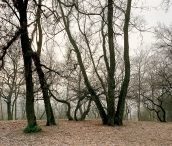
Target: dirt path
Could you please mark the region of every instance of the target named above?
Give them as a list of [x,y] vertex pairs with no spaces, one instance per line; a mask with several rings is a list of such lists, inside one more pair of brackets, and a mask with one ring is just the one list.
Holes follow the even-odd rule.
[[124,121],[124,126],[119,127],[119,126],[110,127],[102,125],[100,120],[87,120],[83,122],[79,122],[63,120],[57,120],[58,126],[49,126],[51,127],[44,126],[46,122],[44,121],[38,121],[38,123],[43,128],[42,132],[31,134],[26,134],[22,133],[22,131],[26,125],[26,121],[0,121],[0,146],[172,146],[172,123],[147,122]]

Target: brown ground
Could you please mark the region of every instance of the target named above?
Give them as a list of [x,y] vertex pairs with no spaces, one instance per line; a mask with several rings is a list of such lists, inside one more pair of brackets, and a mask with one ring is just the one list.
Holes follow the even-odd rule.
[[117,126],[111,127],[102,125],[100,120],[87,120],[83,122],[79,122],[63,120],[57,120],[58,126],[45,126],[45,121],[38,121],[38,123],[43,128],[42,132],[30,134],[26,134],[22,133],[22,131],[26,125],[26,121],[0,121],[0,146],[172,146],[172,123],[147,122],[124,121],[124,126]]

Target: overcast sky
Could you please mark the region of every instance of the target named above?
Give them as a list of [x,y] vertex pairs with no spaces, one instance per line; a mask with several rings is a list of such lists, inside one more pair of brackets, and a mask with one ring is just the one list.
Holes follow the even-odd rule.
[[161,22],[167,24],[167,25],[172,22],[171,20],[172,12],[170,7],[169,9],[166,13],[165,9],[164,11],[160,5],[162,0],[146,0],[146,4],[150,7],[150,11],[146,11],[144,12],[145,17],[150,24],[151,25],[155,25],[158,23],[156,22]]
[[[166,10],[162,8],[160,4],[161,4],[162,0],[135,0],[141,2],[138,6],[138,7],[145,6],[146,8],[145,10],[137,9],[132,9],[132,12],[134,16],[138,15],[143,16],[143,17],[147,23],[147,28],[154,27],[155,27],[159,24],[157,23],[163,23],[168,26],[171,24],[172,24],[172,5],[169,9],[168,12],[164,11]],[[140,33],[130,33],[130,41],[129,39],[130,47],[130,54],[132,55],[133,52],[132,51],[137,49],[140,48],[144,49],[144,46],[150,45],[154,42],[153,33],[149,32],[144,32],[143,34],[142,32],[140,36]],[[62,48],[60,55],[65,54],[63,50],[64,50],[63,45]],[[119,40],[121,41],[121,44],[123,44],[123,40]],[[144,37],[139,37],[142,35]],[[141,46],[142,44],[143,48],[139,46]],[[132,1],[133,3],[134,1],[134,0]],[[153,30],[152,28],[151,32]],[[65,44],[64,45],[65,47]]]
[[[142,0],[144,6],[148,8],[148,10],[142,10],[142,11],[138,9],[137,10],[133,10],[134,15],[139,15],[143,16],[147,23],[147,28],[151,27],[155,27],[159,24],[157,23],[163,23],[168,26],[171,24],[172,24],[172,8],[171,6],[167,12],[166,12],[164,8],[163,10],[160,4],[161,4],[162,0],[144,0],[143,2]],[[132,34],[130,38],[130,48],[133,49],[137,49],[138,46],[139,48],[141,37],[140,39],[139,34]],[[142,33],[143,37],[144,45],[148,44],[149,45],[154,41],[152,33]]]

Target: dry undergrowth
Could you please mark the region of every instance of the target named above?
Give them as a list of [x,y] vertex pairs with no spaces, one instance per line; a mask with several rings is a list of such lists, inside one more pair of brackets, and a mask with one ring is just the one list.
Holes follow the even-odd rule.
[[81,122],[62,120],[57,120],[58,126],[45,126],[46,121],[38,121],[38,124],[43,128],[42,132],[29,134],[24,134],[22,131],[26,125],[26,121],[0,121],[0,146],[172,146],[172,123],[147,122],[124,121],[124,126],[117,126],[111,127],[102,125],[100,120],[93,120],[79,121]]

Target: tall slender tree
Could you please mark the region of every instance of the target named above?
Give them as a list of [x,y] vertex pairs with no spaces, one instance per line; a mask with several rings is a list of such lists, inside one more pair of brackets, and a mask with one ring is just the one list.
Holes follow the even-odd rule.
[[37,31],[38,29],[38,40],[36,40],[37,42],[37,52],[33,52],[32,56],[36,69],[39,78],[40,86],[41,84],[41,88],[43,95],[43,97],[45,108],[47,118],[47,122],[46,125],[48,126],[52,125],[56,125],[56,124],[52,108],[50,100],[50,96],[48,90],[49,92],[49,84],[48,86],[47,82],[45,78],[45,75],[41,67],[40,56],[41,58],[42,42],[43,37],[42,33],[41,18],[41,4],[42,4],[41,0],[39,0],[37,5],[37,3],[36,2],[37,7],[36,16],[36,21],[35,28],[33,32]]
[[[21,0],[19,1],[13,1],[14,5],[17,10],[19,14],[19,18],[21,35],[21,44],[23,56],[24,62],[25,75],[26,85],[26,113],[27,117],[28,125],[25,129],[24,131],[27,132],[31,132],[35,130],[35,128],[37,125],[34,109],[34,96],[33,89],[32,72],[32,51],[30,42],[28,34],[28,29],[27,27],[28,23],[27,18],[27,14],[28,0]],[[42,129],[40,128],[36,129],[38,130],[38,131]]]
[[4,55],[11,44],[20,36],[22,52],[23,56],[24,64],[24,72],[26,87],[26,113],[28,125],[27,126],[24,130],[24,132],[31,132],[40,131],[41,129],[42,128],[37,125],[34,109],[34,94],[33,90],[32,71],[32,51],[30,41],[28,34],[28,23],[27,16],[28,0],[12,1],[12,3],[6,0],[4,0],[4,1],[11,10],[14,15],[19,22],[20,26],[14,36],[7,44],[8,45],[3,48],[5,50],[4,53]]
[[114,39],[113,35],[114,37],[113,24],[113,12],[114,14],[113,9],[114,1],[112,0],[108,0],[108,15],[107,17],[108,21],[107,19],[108,25],[108,42],[110,58],[110,62],[109,67],[107,83],[108,81],[108,91],[107,104],[107,108],[108,124],[109,126],[113,126],[114,124],[115,107],[114,103],[115,99],[114,96],[115,82],[114,78],[115,68],[115,53],[114,49],[115,51],[114,44]]
[[131,8],[131,1],[133,0],[128,0],[127,3],[127,9],[125,13],[125,18],[123,32],[124,30],[124,57],[125,71],[124,80],[122,84],[118,102],[117,109],[115,116],[115,123],[119,124],[117,125],[122,125],[123,115],[124,115],[125,101],[127,95],[128,85],[129,87],[130,75],[130,66],[129,49],[129,38],[128,31],[130,18]]
[[[89,11],[91,10],[86,11],[84,7],[78,5],[82,3],[64,3],[58,0],[63,20],[64,26],[70,42],[73,46],[78,60],[86,86],[90,94],[94,97],[94,101],[96,104],[101,116],[103,123],[112,126],[116,123],[121,126],[123,117],[125,101],[130,75],[130,71],[129,50],[128,29],[130,17],[131,1],[127,1],[126,11],[121,8],[115,4],[113,0],[108,0],[108,3],[102,3],[106,6],[102,7],[102,11],[99,13],[93,13]],[[106,96],[107,108],[107,113],[100,100],[90,81],[84,65],[82,59],[81,50],[80,52],[79,46],[76,40],[73,36],[70,27],[71,21],[69,18],[74,10],[73,11],[73,7],[77,8],[76,9],[78,14],[85,15],[84,18],[87,17],[90,19],[97,16],[97,20],[99,16],[101,16],[103,23],[101,31],[102,31],[103,53],[104,58],[107,71],[107,80],[105,84],[100,77],[93,59],[93,53],[90,46],[91,42],[88,38],[89,34],[91,36],[85,29],[89,27],[85,24],[86,22],[88,26],[87,20],[84,20],[83,17],[77,17],[77,21],[80,33],[83,35],[86,46],[90,53],[91,62],[92,60],[94,70],[104,90],[104,95]],[[114,9],[120,11],[125,15],[123,32],[124,34],[124,56],[125,72],[123,84],[121,86],[121,91],[119,97],[117,111],[115,115],[115,87],[116,89],[115,80],[115,70],[116,70],[115,66],[116,62],[115,63],[115,58],[114,35],[119,34],[114,31]],[[85,21],[83,25],[84,30],[83,32],[79,23],[81,20]],[[63,10],[62,5],[67,8],[68,6],[68,10]],[[103,30],[107,29],[107,34],[104,34]],[[104,86],[107,82],[107,88]],[[106,46],[109,50],[107,52]],[[106,39],[108,40],[106,45]],[[106,11],[107,13],[105,16]],[[104,10],[106,10],[107,7],[107,11]],[[95,22],[90,22],[93,23]],[[92,29],[87,29],[90,30]]]

